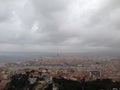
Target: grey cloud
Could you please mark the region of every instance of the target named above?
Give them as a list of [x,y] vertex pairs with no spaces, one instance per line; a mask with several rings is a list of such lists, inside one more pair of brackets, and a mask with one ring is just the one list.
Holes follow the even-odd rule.
[[9,7],[9,3],[5,3],[4,1],[0,3],[0,22],[4,22],[4,21],[9,19],[11,15]]
[[[0,8],[0,23],[0,31],[0,44],[3,52],[4,50],[7,51],[5,48],[7,47],[7,49],[11,51],[13,50],[8,48],[12,48],[16,50],[14,51],[21,51],[21,48],[24,48],[24,51],[48,51],[46,50],[55,51],[80,51],[105,50],[110,50],[115,48],[119,48],[120,42],[120,38],[119,33],[120,25],[119,27],[120,22],[119,18],[120,12],[119,0],[97,0],[99,1],[94,0],[88,1],[90,0],[75,0],[77,1],[69,0],[58,0],[60,1],[54,0],[22,0],[18,2],[14,0],[11,2],[7,0],[5,1],[1,0],[2,6],[0,6],[5,8],[3,9]],[[4,47],[2,46],[5,45]]]

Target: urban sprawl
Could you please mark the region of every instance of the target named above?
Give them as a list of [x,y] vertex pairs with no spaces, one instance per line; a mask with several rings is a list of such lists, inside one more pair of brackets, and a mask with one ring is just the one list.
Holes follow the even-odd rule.
[[[97,79],[101,80],[106,79],[110,79],[114,82],[120,82],[120,59],[118,58],[109,58],[111,57],[103,58],[96,58],[98,57],[92,58],[79,58],[71,57],[67,58],[61,57],[54,57],[52,58],[47,58],[37,59],[21,62],[15,62],[5,63],[5,65],[0,67],[0,90],[5,90],[7,84],[13,80],[17,77],[19,77],[19,79],[23,78],[28,80],[31,86],[37,83],[38,84],[34,87],[35,89],[33,90],[39,90],[44,87],[45,88],[47,84],[53,83],[53,79],[56,78],[63,78],[67,80],[78,81],[83,81],[81,80],[90,81],[97,80]],[[51,90],[60,90],[55,86],[57,85],[53,85],[53,89]],[[120,88],[111,88],[114,90],[120,90]],[[28,89],[23,89],[26,90],[30,90]],[[40,90],[44,90],[46,89],[42,89]],[[100,89],[103,90],[105,89]],[[8,90],[7,88],[6,90]]]

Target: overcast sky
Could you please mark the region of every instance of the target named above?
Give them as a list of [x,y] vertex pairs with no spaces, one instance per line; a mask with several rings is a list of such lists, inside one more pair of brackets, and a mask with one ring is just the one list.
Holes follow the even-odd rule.
[[120,0],[0,0],[0,53],[5,52],[86,52],[107,51],[120,51]]

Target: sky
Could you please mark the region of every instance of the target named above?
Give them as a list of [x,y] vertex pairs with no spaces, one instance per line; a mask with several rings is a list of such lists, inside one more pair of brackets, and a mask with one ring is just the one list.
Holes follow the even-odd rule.
[[102,52],[120,52],[120,0],[0,0],[0,53],[13,52]]

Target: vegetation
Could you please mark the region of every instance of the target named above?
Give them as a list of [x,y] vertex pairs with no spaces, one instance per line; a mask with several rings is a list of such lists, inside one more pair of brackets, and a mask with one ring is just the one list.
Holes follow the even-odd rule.
[[[81,82],[76,81],[68,80],[61,78],[63,79],[54,79],[54,83],[57,83],[57,85],[59,88],[59,90],[112,90],[112,88],[120,88],[120,82],[112,82],[112,80],[110,79],[97,80],[84,82],[85,81],[79,81]],[[44,90],[52,90],[52,86],[50,83],[50,86],[46,89]]]
[[[29,75],[27,74],[16,74],[11,77],[11,81],[7,84],[5,90],[52,90],[53,86],[53,84],[57,85],[55,86],[59,88],[59,90],[112,90],[112,88],[120,88],[120,82],[114,82],[110,79],[106,79],[100,80],[100,79],[92,81],[87,81],[86,80],[86,83],[84,79],[80,81],[75,81],[69,80],[62,78],[53,78],[53,83],[49,84],[45,84],[43,85],[39,83],[38,84],[36,80],[36,83],[32,84],[31,85],[29,81],[28,78],[29,80]],[[38,89],[34,88],[38,86]]]

